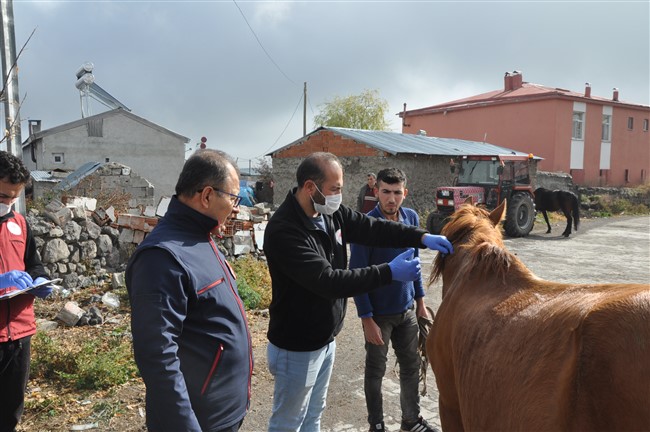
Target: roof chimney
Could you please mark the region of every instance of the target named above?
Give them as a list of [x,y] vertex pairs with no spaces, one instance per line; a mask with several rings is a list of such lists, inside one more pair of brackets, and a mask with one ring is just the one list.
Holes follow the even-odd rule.
[[523,76],[521,71],[516,70],[512,72],[512,90],[515,90],[521,88],[523,83]]
[[615,101],[619,101],[619,92],[618,88],[613,88],[613,95],[612,100]]
[[28,120],[29,130],[30,135],[33,135],[41,131],[41,120],[30,120],[32,119]]
[[504,91],[508,91],[512,90],[512,77],[509,72],[505,72],[504,79]]
[[591,96],[591,87],[589,82],[586,82],[585,85],[585,91],[584,95],[586,98],[590,98]]

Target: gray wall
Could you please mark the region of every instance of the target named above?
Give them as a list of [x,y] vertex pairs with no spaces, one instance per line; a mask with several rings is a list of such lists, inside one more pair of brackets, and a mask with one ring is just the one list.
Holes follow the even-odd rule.
[[[434,207],[435,188],[442,185],[450,185],[454,179],[449,169],[449,158],[417,155],[400,155],[384,157],[346,157],[340,158],[344,168],[343,204],[356,209],[356,198],[361,187],[366,184],[368,171],[376,173],[385,168],[394,167],[402,169],[407,174],[407,187],[410,193],[404,202],[404,206],[413,208],[419,212],[424,213]],[[275,189],[274,204],[278,205],[284,200],[289,189],[296,186],[295,174],[298,166],[304,158],[273,158],[273,175],[275,183]]]
[[[406,174],[409,193],[403,205],[415,209],[422,217],[435,207],[435,189],[440,186],[453,186],[454,176],[449,170],[449,156],[403,155],[382,157],[344,157],[340,158],[344,168],[343,204],[356,209],[356,201],[360,188],[367,183],[367,173],[372,171],[376,174],[382,169],[392,167],[402,169]],[[298,166],[304,158],[274,158],[272,162],[275,185],[274,205],[278,205],[283,202],[289,189],[296,186],[295,174]],[[533,188],[537,188],[537,163],[532,163],[530,172]]]

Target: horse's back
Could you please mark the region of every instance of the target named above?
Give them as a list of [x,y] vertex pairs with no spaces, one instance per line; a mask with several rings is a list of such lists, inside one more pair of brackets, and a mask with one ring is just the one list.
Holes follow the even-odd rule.
[[557,200],[553,191],[541,187],[534,190],[534,201],[536,210],[541,211],[555,211],[559,209],[559,205]]
[[650,430],[650,412],[642,401],[650,400],[650,332],[650,287],[643,285],[608,285],[596,287],[578,286],[567,290],[520,292],[491,301],[483,295],[464,298],[458,291],[453,301],[441,305],[431,332],[428,345],[431,362],[439,387],[443,429],[492,430],[595,430],[618,429],[625,424],[627,429]]
[[582,430],[650,430],[650,410],[648,406],[650,399],[650,299],[650,285],[604,285],[611,291],[611,295],[607,296],[592,309],[583,321],[580,336],[581,347],[579,363],[580,373],[577,377],[576,385],[577,391],[575,415],[576,421],[575,428]]

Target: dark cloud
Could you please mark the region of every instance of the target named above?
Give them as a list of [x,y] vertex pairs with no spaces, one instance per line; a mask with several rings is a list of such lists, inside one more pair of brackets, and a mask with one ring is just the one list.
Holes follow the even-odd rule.
[[[303,135],[302,103],[296,108],[306,80],[308,87],[307,130],[312,131],[314,115],[322,104],[335,97],[361,93],[365,89],[377,89],[389,102],[393,129],[399,131],[400,121],[394,116],[406,102],[409,108],[423,107],[500,88],[504,71],[522,69],[526,81],[580,91],[589,80],[594,95],[610,96],[612,87],[620,87],[622,100],[649,105],[649,7],[649,3],[585,2],[562,3],[554,2],[279,2],[70,2],[41,3],[14,1],[17,44],[21,45],[35,27],[37,31],[20,61],[20,94],[27,94],[21,118],[41,119],[45,128],[80,118],[79,92],[74,88],[74,73],[85,60],[94,62],[96,82],[139,115],[190,138],[194,144],[205,135],[210,146],[223,149],[243,160],[255,158],[270,150],[289,143]],[[242,11],[262,45],[257,41],[237,7]]]

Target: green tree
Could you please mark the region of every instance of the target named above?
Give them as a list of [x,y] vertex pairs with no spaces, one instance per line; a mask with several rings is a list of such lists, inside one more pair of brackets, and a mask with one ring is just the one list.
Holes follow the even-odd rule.
[[365,90],[359,95],[354,95],[346,97],[336,97],[332,100],[325,103],[319,113],[315,116],[314,121],[315,127],[326,126],[373,130],[389,130],[389,123],[386,119],[385,116],[389,108],[388,102],[380,97],[378,90]]

